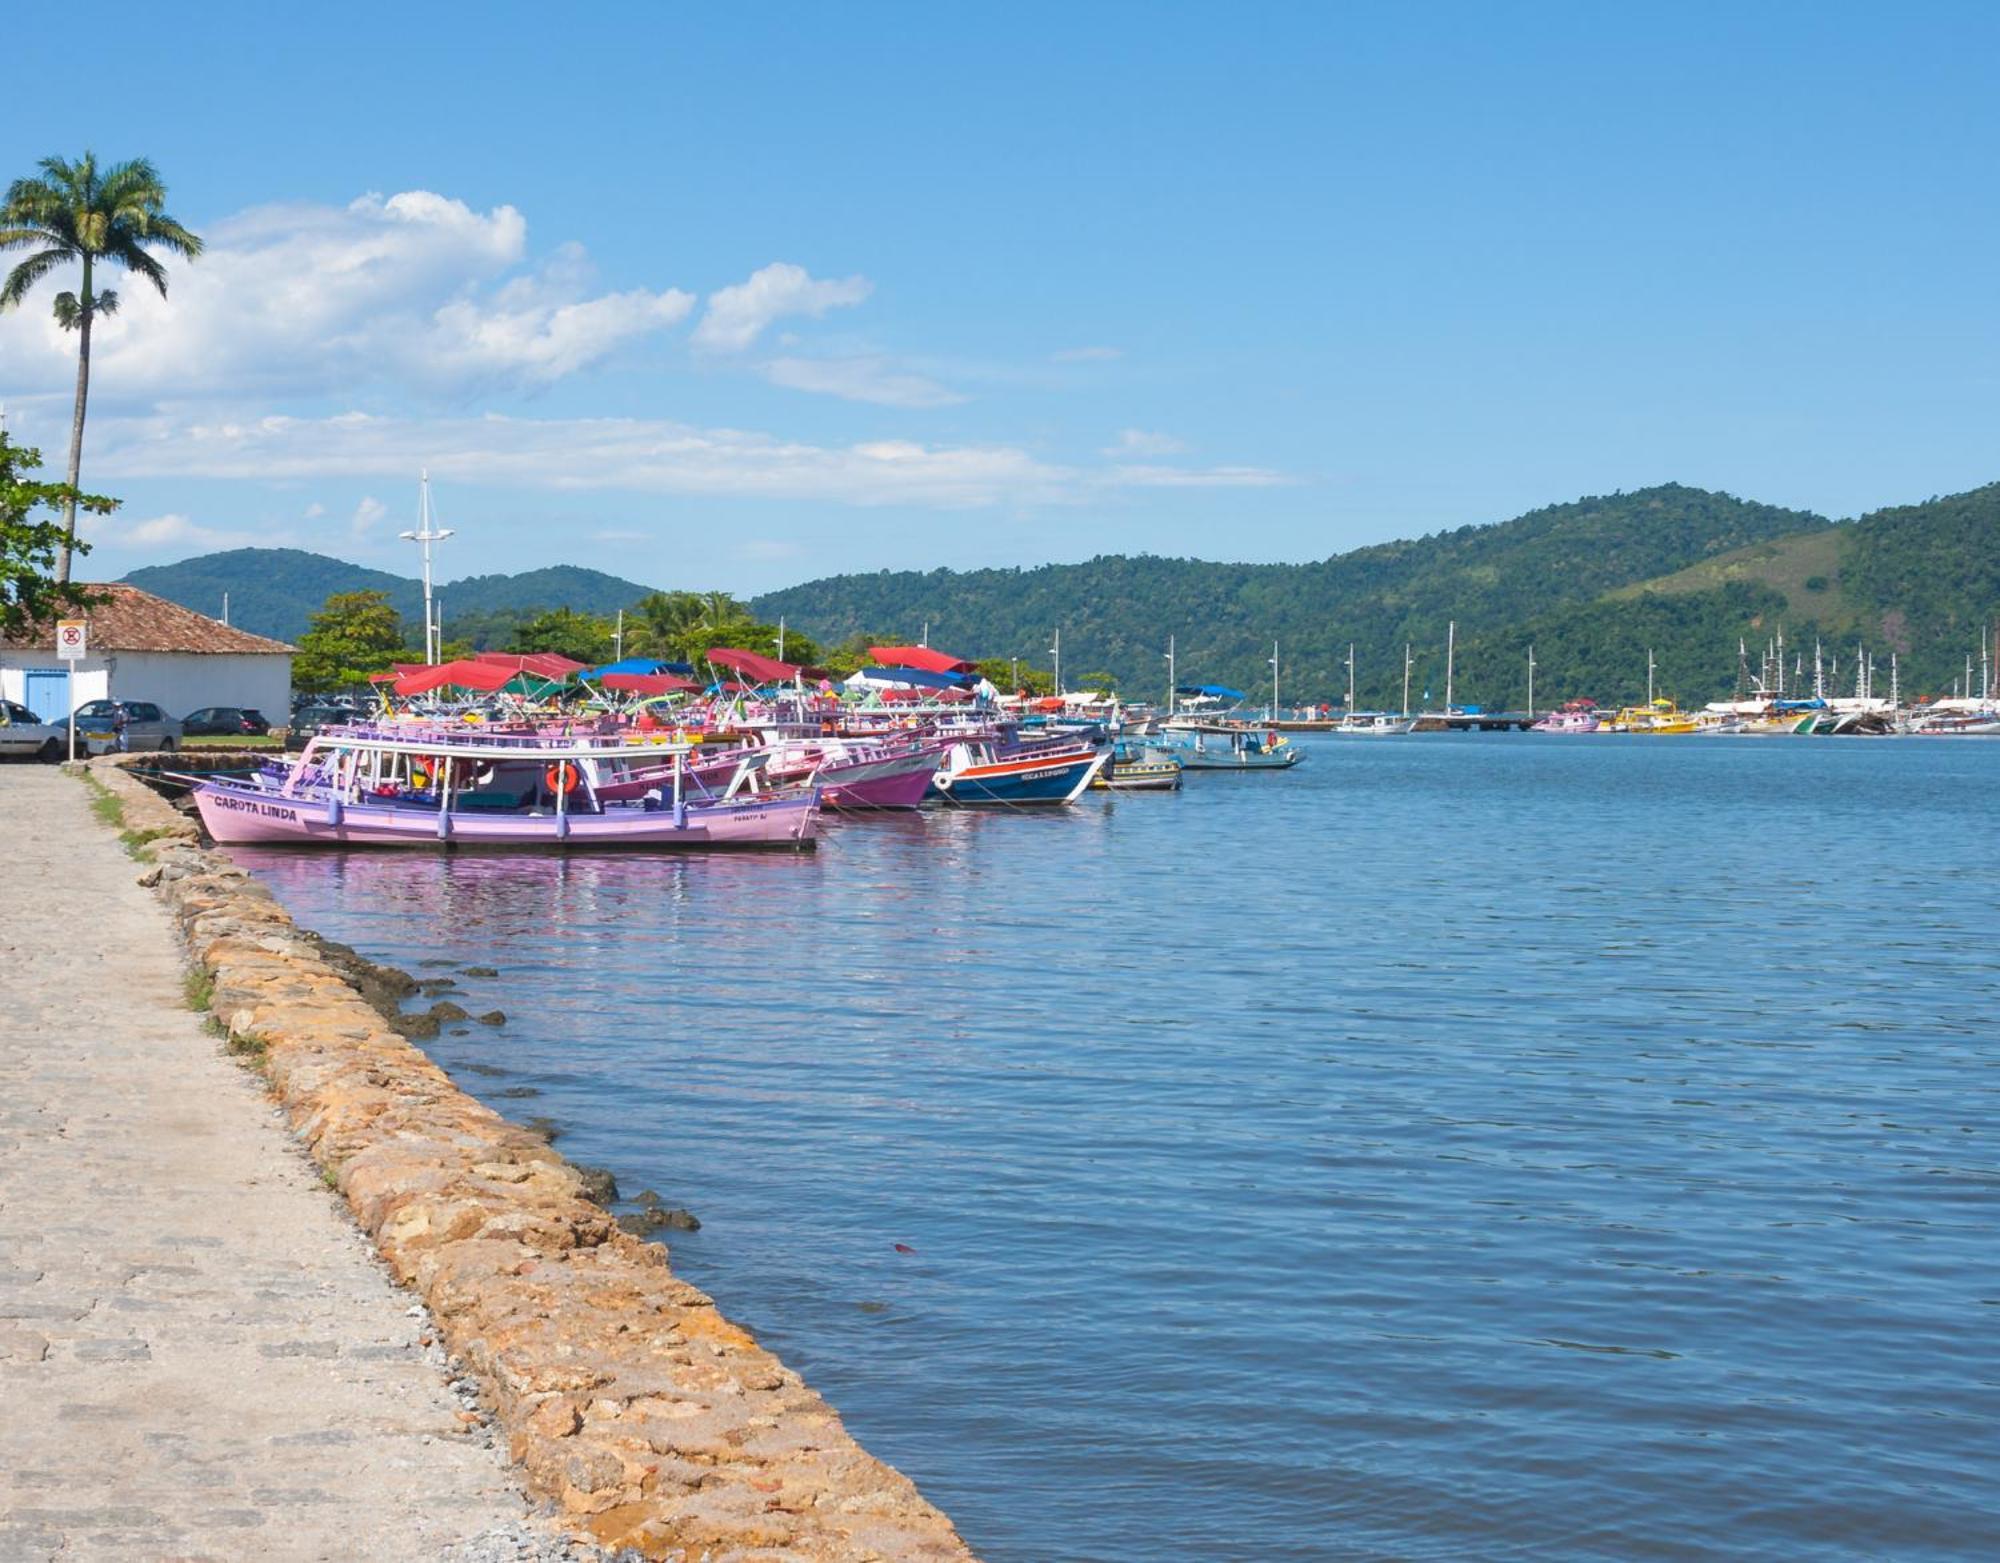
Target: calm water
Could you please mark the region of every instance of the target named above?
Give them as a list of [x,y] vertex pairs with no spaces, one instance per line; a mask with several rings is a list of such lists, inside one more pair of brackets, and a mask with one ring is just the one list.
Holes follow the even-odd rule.
[[430,955],[502,968],[466,989],[514,1017],[435,1044],[464,1086],[509,1112],[557,1119],[565,1152],[696,1211],[704,1229],[673,1235],[674,1263],[825,1392],[866,1445],[913,1476],[992,1563],[1189,1558],[1948,1558],[2000,1555],[2000,964],[2000,742],[1575,740],[1497,736],[1318,742],[1292,774],[1192,777],[1184,795],[1096,799],[1062,813],[940,814],[836,824],[817,856],[664,861],[243,854],[307,924],[395,963]]

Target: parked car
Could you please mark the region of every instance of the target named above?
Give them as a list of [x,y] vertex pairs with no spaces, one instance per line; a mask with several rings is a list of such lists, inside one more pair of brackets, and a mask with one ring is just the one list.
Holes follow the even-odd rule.
[[51,762],[63,759],[67,751],[67,725],[45,722],[26,707],[10,702],[0,702],[0,756],[29,757]]
[[264,736],[270,732],[270,723],[255,708],[207,707],[190,713],[182,720],[183,736]]
[[87,702],[76,710],[74,718],[80,747],[92,754],[106,753],[118,747],[121,718],[126,748],[130,750],[175,750],[183,735],[181,723],[165,714],[156,704],[140,701],[124,702],[102,699]]
[[306,705],[294,712],[286,737],[286,748],[291,749],[302,749],[308,741],[326,727],[342,725],[355,720],[354,713],[341,707],[328,704]]

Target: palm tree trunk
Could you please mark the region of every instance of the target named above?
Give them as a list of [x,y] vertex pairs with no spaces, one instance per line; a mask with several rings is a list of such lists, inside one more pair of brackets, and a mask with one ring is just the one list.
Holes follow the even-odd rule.
[[67,480],[71,492],[65,501],[65,535],[58,559],[57,580],[63,584],[69,583],[76,530],[77,492],[80,480],[81,451],[87,404],[93,306],[91,257],[87,252],[84,257],[79,327],[79,355]]

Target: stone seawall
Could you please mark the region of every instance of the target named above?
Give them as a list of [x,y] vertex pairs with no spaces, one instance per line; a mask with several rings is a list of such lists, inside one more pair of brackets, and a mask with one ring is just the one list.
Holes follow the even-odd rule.
[[970,1560],[950,1522],[902,1475],[862,1450],[823,1399],[669,1268],[666,1249],[627,1234],[583,1194],[584,1178],[543,1140],[461,1093],[438,1066],[394,1031],[322,958],[271,893],[221,855],[202,849],[195,825],[110,759],[91,762],[89,774],[116,795],[155,867],[146,870],[183,929],[193,965],[207,977],[212,1013],[238,1045],[260,1049],[273,1096],[397,1277],[429,1306],[445,1343],[477,1379],[531,1487],[557,1502],[584,1534],[658,1559]]

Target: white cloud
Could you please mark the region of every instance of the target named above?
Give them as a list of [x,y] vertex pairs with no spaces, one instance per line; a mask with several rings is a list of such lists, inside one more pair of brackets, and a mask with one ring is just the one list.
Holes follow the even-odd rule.
[[745,282],[720,289],[708,296],[707,307],[691,338],[697,347],[720,352],[745,351],[769,325],[779,318],[796,315],[819,318],[832,308],[856,305],[869,296],[873,285],[859,274],[843,279],[814,279],[800,266],[779,261],[754,272]]
[[200,525],[184,513],[169,513],[136,521],[114,516],[80,519],[79,530],[95,545],[143,551],[198,548],[211,550],[252,546],[280,546],[290,541],[289,533],[231,531]]
[[1274,487],[1292,481],[1283,474],[1270,469],[1246,466],[1228,466],[1202,469],[1180,468],[1141,464],[1129,464],[1111,467],[1098,479],[1103,485],[1113,487],[1160,488]]
[[925,408],[961,404],[969,398],[917,373],[896,369],[884,358],[869,356],[837,358],[780,357],[764,365],[764,373],[773,383],[793,389],[828,394],[845,399],[903,408]]
[[351,518],[350,527],[351,534],[357,539],[366,538],[387,514],[387,508],[383,503],[371,496],[364,496],[358,504]]
[[1135,429],[1121,430],[1113,445],[1105,448],[1101,453],[1113,457],[1151,457],[1168,456],[1184,452],[1187,447],[1180,439],[1166,434]]
[[279,481],[402,477],[422,466],[451,484],[565,491],[600,490],[812,500],[861,506],[914,505],[942,508],[1077,503],[1119,488],[1272,486],[1287,479],[1261,468],[1184,469],[1150,464],[1084,468],[1049,463],[1016,446],[883,441],[821,446],[754,431],[706,429],[660,419],[479,417],[401,420],[351,412],[326,418],[275,416],[238,421],[185,419],[165,413],[146,418],[107,418],[99,425],[94,468],[108,477]]
[[1062,364],[1119,360],[1124,356],[1123,349],[1107,346],[1084,346],[1059,350],[1050,355],[1051,362]]
[[[527,222],[511,205],[483,213],[429,191],[366,195],[344,207],[298,204],[255,208],[211,226],[201,260],[171,265],[169,298],[138,282],[121,287],[122,311],[96,326],[93,354],[100,394],[198,396],[213,392],[339,394],[374,381],[457,394],[482,387],[547,385],[607,356],[624,343],[678,323],[692,313],[693,295],[675,289],[590,295],[588,261],[577,246],[564,246],[536,270],[525,273]],[[56,327],[40,297],[0,320],[0,372],[17,381],[58,386],[74,372],[74,341]]]
[[326,507],[321,503],[315,501],[307,505],[304,514],[306,519],[317,519],[326,515]]

